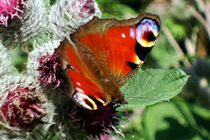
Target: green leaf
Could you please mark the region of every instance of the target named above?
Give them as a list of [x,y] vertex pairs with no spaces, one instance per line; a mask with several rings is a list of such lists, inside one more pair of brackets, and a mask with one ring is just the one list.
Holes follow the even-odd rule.
[[147,107],[144,113],[143,118],[143,122],[145,139],[148,140],[167,140],[172,138],[174,140],[205,140],[198,134],[199,133],[195,130],[190,126],[189,126],[188,122],[180,111],[174,103],[174,101],[170,102],[165,102],[151,106]]
[[175,96],[180,92],[187,81],[188,77],[182,70],[174,69],[169,70],[159,69],[149,69],[144,71],[140,69],[139,73],[126,84],[121,89],[125,96],[125,98],[128,102],[128,105],[140,105],[144,106],[153,104],[158,102],[165,101],[169,100]]

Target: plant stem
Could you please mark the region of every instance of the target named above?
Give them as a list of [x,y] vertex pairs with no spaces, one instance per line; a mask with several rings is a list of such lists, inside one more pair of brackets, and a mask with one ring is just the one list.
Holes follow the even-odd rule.
[[171,45],[173,46],[177,53],[181,55],[183,58],[183,63],[184,63],[186,67],[192,67],[191,63],[190,62],[181,49],[179,45],[169,29],[168,28],[167,26],[164,26],[162,30],[163,30],[163,31],[166,36],[166,37]]
[[205,19],[194,7],[190,6],[189,8],[191,12],[192,15],[206,28],[207,33],[209,37],[210,40],[210,25],[209,24]]

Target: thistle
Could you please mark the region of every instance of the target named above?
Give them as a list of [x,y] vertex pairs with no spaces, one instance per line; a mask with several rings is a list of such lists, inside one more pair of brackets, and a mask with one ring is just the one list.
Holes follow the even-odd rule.
[[20,20],[22,13],[23,15],[23,11],[26,5],[24,1],[25,0],[1,0],[0,3],[0,25],[6,26],[7,27],[10,22],[16,18],[19,18]]
[[73,121],[74,122],[80,125],[81,128],[85,130],[88,134],[94,137],[100,137],[100,135],[107,134],[111,133],[110,132],[110,131],[114,131],[116,130],[115,127],[119,122],[119,118],[117,108],[119,105],[114,102],[112,102],[104,106],[103,106],[96,110],[89,110],[79,107],[74,108],[70,114],[70,117]]
[[42,100],[40,95],[36,95],[34,91],[35,91],[35,88],[33,87],[17,87],[15,88],[10,90],[4,102],[0,108],[1,114],[2,119],[9,124],[9,126],[13,127],[26,128],[30,128],[32,124],[33,125],[37,123],[40,123],[41,121],[40,119],[46,114],[45,110],[42,106]]
[[35,40],[40,43],[43,42],[43,34],[44,36],[47,31],[46,30],[47,21],[45,5],[43,1],[41,0],[26,0],[28,1],[20,0],[1,0],[0,3],[0,40],[2,40],[2,44],[6,47],[15,47],[19,46],[24,47],[28,47],[29,43]]
[[64,78],[64,75],[59,62],[59,58],[57,53],[55,53],[55,49],[59,46],[60,42],[59,40],[54,40],[56,41],[49,42],[42,45],[35,49],[29,54],[29,58],[27,66],[28,70],[28,74],[32,75],[38,80],[40,85],[44,87],[49,86],[55,88],[59,87],[62,83]]
[[101,15],[101,13],[95,0],[71,0],[73,1],[65,0],[57,0],[55,4],[52,6],[51,11],[49,18],[51,30],[55,38],[61,39],[65,39],[63,38],[66,37],[71,33],[75,31],[78,27],[83,25],[92,19],[94,15],[95,16],[100,17]]
[[59,87],[63,82],[64,78],[64,76],[59,59],[59,57],[57,53],[55,53],[51,55],[50,54],[44,55],[39,58],[39,65],[38,72],[39,70],[38,80],[42,86],[51,86],[55,88]]
[[5,126],[7,126],[12,128],[25,129],[31,129],[39,123],[41,123],[41,118],[45,116],[46,114],[46,101],[41,89],[39,89],[36,83],[34,83],[32,78],[27,76],[20,75],[16,76],[10,75],[12,76],[7,76],[1,81],[0,86],[1,91],[0,112],[0,116],[1,122],[5,124]]

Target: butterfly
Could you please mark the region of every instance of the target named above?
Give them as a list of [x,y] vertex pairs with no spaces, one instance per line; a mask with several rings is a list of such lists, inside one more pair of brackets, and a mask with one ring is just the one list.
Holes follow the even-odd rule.
[[56,51],[59,55],[62,65],[66,75],[69,80],[69,84],[71,87],[70,95],[77,104],[82,107],[91,110],[95,110],[102,106],[104,106],[113,101],[118,102],[122,104],[126,102],[123,95],[120,91],[120,87],[124,85],[131,77],[133,77],[144,62],[149,53],[153,47],[159,34],[160,26],[160,18],[156,15],[146,13],[142,13],[137,17],[126,20],[108,19],[100,19],[95,17],[89,22],[81,27],[75,32],[70,35],[70,39],[64,39]]

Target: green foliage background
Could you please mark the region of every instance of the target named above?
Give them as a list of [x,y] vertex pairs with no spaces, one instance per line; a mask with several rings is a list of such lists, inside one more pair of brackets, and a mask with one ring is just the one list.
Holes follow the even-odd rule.
[[[162,25],[161,30],[161,34],[154,49],[153,50],[142,69],[146,69],[146,72],[140,71],[141,77],[140,76],[132,81],[138,80],[143,85],[146,78],[157,72],[146,68],[163,68],[167,69],[174,68],[179,68],[185,71],[190,77],[183,91],[177,96],[171,100],[145,107],[127,106],[124,108],[125,116],[130,116],[129,121],[125,119],[122,123],[121,128],[126,137],[114,136],[118,139],[133,140],[169,140],[206,140],[210,139],[210,114],[209,110],[210,106],[210,86],[209,88],[210,67],[209,54],[210,34],[208,34],[208,27],[202,23],[206,23],[210,27],[209,19],[210,17],[210,12],[206,12],[209,7],[210,1],[206,0],[149,0],[145,1],[137,0],[97,0],[99,6],[103,13],[102,18],[114,18],[123,19],[133,17],[142,11],[158,14],[161,18]],[[147,94],[152,92],[155,95],[155,91],[145,89],[140,91],[140,104],[146,105],[153,104],[152,99],[149,99],[150,95]],[[174,87],[164,86],[171,91],[164,93],[169,96],[175,91]],[[130,90],[135,91],[135,86],[126,91],[126,85],[122,90],[131,93]],[[167,85],[169,81],[165,80],[165,85]],[[188,78],[185,74],[183,77]],[[161,92],[164,89],[160,88]],[[135,102],[130,101],[135,105]],[[137,82],[133,82],[134,85]]]

